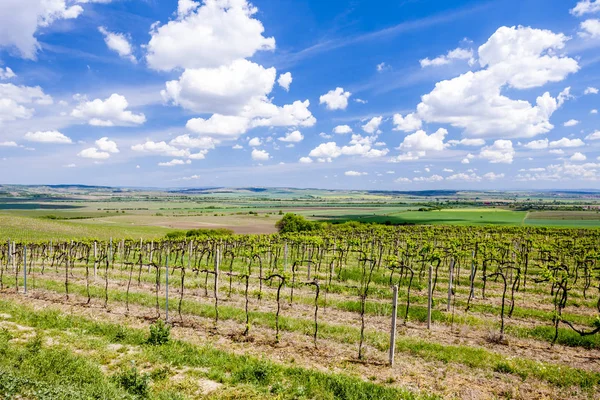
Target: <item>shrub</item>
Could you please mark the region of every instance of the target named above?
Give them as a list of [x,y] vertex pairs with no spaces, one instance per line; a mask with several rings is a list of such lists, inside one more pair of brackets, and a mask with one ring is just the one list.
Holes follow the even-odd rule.
[[114,376],[114,380],[121,386],[129,393],[135,396],[138,396],[145,399],[148,395],[149,391],[150,376],[145,373],[141,374],[135,367],[131,367],[130,369],[120,372]]
[[291,213],[288,213],[283,216],[283,218],[276,223],[276,227],[277,227],[280,233],[305,232],[316,231],[322,228],[321,224],[317,222],[308,221],[302,216]]
[[146,342],[151,345],[157,346],[165,344],[169,342],[170,338],[170,329],[171,329],[169,325],[164,323],[161,319],[156,322],[149,327],[150,333],[149,337]]

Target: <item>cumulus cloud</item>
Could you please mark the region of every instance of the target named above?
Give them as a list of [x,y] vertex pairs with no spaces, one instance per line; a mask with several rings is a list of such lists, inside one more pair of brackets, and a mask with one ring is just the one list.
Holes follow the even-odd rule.
[[365,176],[369,174],[366,172],[362,172],[349,170],[351,171],[345,171],[344,175],[354,177]]
[[393,124],[395,125],[394,130],[398,131],[411,132],[421,129],[422,125],[422,121],[413,113],[409,113],[404,117],[400,114],[394,114],[393,119]]
[[339,157],[342,153],[341,148],[337,146],[336,142],[328,142],[326,143],[322,143],[312,150],[309,154],[310,157],[316,158],[320,161],[324,161],[331,162],[332,159]]
[[490,172],[483,175],[483,178],[487,180],[494,181],[500,179],[502,179],[506,176],[504,175],[506,174],[502,173],[497,174],[493,172]]
[[236,116],[227,116],[219,114],[213,114],[209,119],[197,118],[191,119],[186,123],[186,128],[195,133],[205,136],[223,139],[235,139],[247,131],[249,123],[247,118]]
[[456,49],[449,51],[446,55],[442,55],[435,58],[431,60],[427,58],[420,60],[420,64],[422,68],[433,66],[440,66],[449,64],[455,60],[468,60],[471,66],[475,61],[473,57],[473,50],[471,49],[456,48]]
[[212,68],[186,69],[178,80],[173,80],[166,83],[166,88],[161,93],[165,101],[199,113],[213,113],[229,115],[238,115],[248,106],[251,101],[258,102],[271,92],[275,83],[276,73],[275,68],[267,68],[244,59],[240,59],[228,64]]
[[163,167],[171,167],[181,165],[191,164],[191,160],[186,160],[186,161],[179,159],[173,159],[173,160],[166,162],[160,162],[159,161],[158,166]]
[[445,128],[439,128],[436,132],[429,135],[424,131],[420,130],[412,134],[406,136],[401,144],[400,143],[399,149],[405,153],[403,158],[397,158],[397,161],[402,161],[415,160],[426,155],[426,151],[443,151],[446,147],[444,140],[448,132]]
[[429,177],[416,177],[412,180],[415,182],[430,182],[428,183],[434,182],[438,182],[444,180],[444,179],[442,176],[438,175],[433,175]]
[[53,104],[53,100],[51,96],[45,94],[39,86],[34,87],[24,86],[18,86],[10,83],[0,84],[0,124],[6,121],[13,121],[19,119],[29,119],[34,115],[35,111],[34,106],[39,105],[44,106]]
[[580,26],[581,31],[578,33],[580,37],[587,38],[591,38],[595,39],[600,37],[600,19],[589,19],[582,22]]
[[136,64],[137,60],[133,54],[133,50],[128,38],[124,34],[111,32],[104,27],[99,27],[98,29],[103,36],[106,44],[109,49],[115,52],[122,58],[128,59]]
[[598,94],[599,90],[597,88],[593,87],[588,87],[584,90],[584,94],[586,95],[591,94]]
[[205,0],[201,5],[197,2],[187,0],[179,4],[177,18],[163,25],[154,24],[150,32],[151,38],[147,46],[147,62],[151,68],[159,70],[171,70],[177,68],[212,68],[231,63],[235,60],[251,57],[258,51],[275,50],[275,39],[271,37],[263,37],[264,28],[261,22],[253,17],[259,10],[245,0]]
[[320,96],[320,104],[325,104],[327,109],[332,110],[342,110],[346,109],[348,104],[348,100],[351,95],[351,93],[347,91],[340,87],[338,87],[334,90],[330,90],[327,94]]
[[283,88],[284,90],[289,91],[291,83],[293,82],[293,78],[291,72],[286,72],[288,73],[281,74],[279,77],[277,83],[278,81],[279,86]]
[[574,15],[579,17],[589,13],[595,13],[600,12],[600,0],[580,0],[574,8],[570,10],[570,13]]
[[256,161],[265,161],[269,159],[270,157],[269,153],[267,151],[263,150],[253,149],[251,155],[252,159]]
[[571,148],[584,146],[585,144],[582,140],[577,138],[575,139],[571,139],[563,137],[559,140],[550,142],[549,145],[550,148]]
[[491,163],[501,163],[512,164],[515,153],[513,146],[512,141],[508,140],[497,140],[490,146],[483,147],[480,153],[480,157],[487,160]]
[[571,161],[582,162],[580,161],[585,161],[587,158],[584,154],[580,152],[575,152],[570,158]]
[[579,124],[579,121],[574,119],[571,119],[567,121],[563,124],[566,127],[571,127],[576,125]]
[[310,164],[308,163],[313,163],[313,160],[309,157],[303,157],[299,158],[299,163]]
[[600,140],[600,130],[596,130],[596,131],[586,136],[586,140]]
[[46,28],[52,25],[56,20],[72,19],[76,18],[83,12],[83,8],[79,5],[70,5],[74,2],[65,0],[31,0],[27,1],[17,0],[2,0],[0,3],[0,47],[5,47],[11,49],[16,49],[23,58],[30,59],[35,59],[37,53],[41,46],[37,40],[36,34],[40,28]]
[[352,129],[350,126],[346,125],[338,125],[340,126],[336,126],[333,130],[334,133],[339,134],[345,134],[352,133]]
[[523,145],[523,147],[533,150],[539,150],[548,148],[549,144],[549,140],[547,139],[543,139],[539,140],[531,141]]
[[468,173],[458,173],[447,177],[446,180],[453,181],[461,181],[474,182],[478,182],[482,180],[482,178],[476,174],[474,173],[466,174]]
[[485,145],[485,140],[476,138],[475,139],[465,138],[466,139],[456,140],[450,140],[449,139],[448,144],[452,146],[461,145],[465,146],[478,147]]
[[297,131],[290,132],[288,133],[283,137],[278,138],[279,141],[293,143],[297,143],[301,142],[304,138],[304,137],[301,132],[296,130]]
[[183,134],[185,135],[180,135],[173,139],[169,143],[170,145],[179,147],[188,148],[210,149],[214,149],[217,144],[219,144],[219,141],[209,137],[193,137],[187,134]]
[[249,146],[252,147],[257,147],[262,145],[262,141],[260,138],[256,137],[250,139],[248,143]]
[[29,132],[25,134],[24,139],[31,142],[45,143],[62,144],[68,144],[73,143],[71,139],[63,134],[57,131],[39,131],[35,132]]
[[4,142],[0,142],[0,147],[16,147],[19,145],[16,142],[12,141],[2,141]]
[[87,148],[83,150],[77,154],[78,157],[99,160],[105,160],[109,158],[110,158],[110,154],[108,152],[100,151],[97,148],[93,147],[91,148]]
[[557,55],[557,51],[563,49],[569,37],[549,31],[522,27],[501,27],[478,49],[479,63],[483,69],[475,72],[470,71],[453,79],[438,82],[433,91],[423,96],[417,110],[419,118],[431,123],[447,123],[455,127],[464,129],[464,134],[471,137],[531,137],[547,132],[554,127],[549,120],[551,116],[570,94],[565,90],[559,98],[554,98],[547,92],[537,98],[535,107],[526,101],[512,99],[501,93],[504,88],[519,89],[529,89],[541,86],[549,82],[558,82],[564,80],[566,76],[579,70],[579,65],[575,59]]
[[158,155],[176,157],[189,157],[189,150],[185,149],[179,149],[176,147],[170,145],[163,141],[159,142],[147,141],[147,142],[140,144],[133,145],[131,148],[133,151],[138,152],[151,154]]
[[16,75],[11,68],[7,67],[3,68],[4,67],[0,67],[0,80],[7,80],[16,77]]
[[103,137],[98,140],[94,143],[99,150],[110,153],[119,153],[119,150],[117,145],[116,142],[110,140],[106,137]]
[[366,133],[371,134],[378,133],[379,127],[381,124],[383,119],[380,115],[379,117],[373,117],[369,122],[362,126],[362,128]]
[[124,96],[117,94],[113,94],[105,100],[97,99],[90,101],[83,100],[71,113],[72,117],[88,120],[88,124],[94,126],[103,126],[107,127],[116,126],[130,126],[143,124],[146,120],[145,115],[141,113],[136,115],[131,111],[127,110],[128,102]]

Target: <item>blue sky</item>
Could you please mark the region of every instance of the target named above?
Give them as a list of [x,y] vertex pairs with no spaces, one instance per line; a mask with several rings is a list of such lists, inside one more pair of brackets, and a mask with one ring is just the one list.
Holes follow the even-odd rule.
[[562,189],[599,188],[600,174],[600,93],[600,0],[507,0],[489,1],[379,0],[331,1],[309,0],[179,0],[3,0],[0,5],[0,164],[4,171],[2,183],[31,184],[74,183],[141,187],[264,186],[408,190],[433,189]]

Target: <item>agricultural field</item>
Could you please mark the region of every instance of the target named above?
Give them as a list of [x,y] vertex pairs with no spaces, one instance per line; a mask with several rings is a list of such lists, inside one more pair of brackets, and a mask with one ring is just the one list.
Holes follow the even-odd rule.
[[600,398],[600,230],[486,226],[434,226],[330,225],[317,232],[262,235],[237,235],[209,233],[170,235],[170,239],[132,240],[22,240],[0,244],[0,393],[6,398],[131,398],[176,399],[196,398],[391,399]]

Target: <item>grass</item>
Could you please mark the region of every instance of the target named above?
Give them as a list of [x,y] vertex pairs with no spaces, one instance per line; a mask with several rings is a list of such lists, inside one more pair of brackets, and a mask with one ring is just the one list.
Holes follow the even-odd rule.
[[[326,373],[295,367],[286,366],[250,356],[237,355],[216,349],[210,345],[200,346],[177,340],[172,340],[161,346],[146,345],[146,331],[125,327],[121,325],[97,322],[80,317],[62,314],[55,310],[35,311],[25,306],[4,301],[0,301],[3,310],[11,314],[11,320],[44,331],[72,331],[72,344],[77,346],[79,337],[99,336],[108,343],[123,343],[134,346],[139,350],[138,361],[155,365],[167,365],[171,368],[186,367],[201,369],[208,378],[226,385],[225,395],[235,393],[245,398],[255,398],[336,399],[360,400],[373,398],[384,399],[431,399],[435,396],[421,395],[397,388],[379,385],[346,375]],[[58,383],[64,383],[66,387],[74,387],[67,397],[47,397],[52,398],[125,398],[123,391],[107,380],[103,373],[91,362],[62,350],[42,349],[32,361],[35,365],[31,374],[23,373],[19,367],[7,368],[10,375],[23,380],[32,377],[56,387]],[[14,349],[12,343],[8,349],[17,357],[24,350]],[[27,393],[28,387],[18,384],[15,391]],[[15,358],[5,358],[1,362],[11,365]],[[49,372],[46,377],[41,374],[46,368]],[[79,368],[86,368],[84,373],[79,373]],[[83,392],[83,397],[72,395]],[[155,375],[168,375],[168,371],[161,373]],[[149,398],[167,398],[154,395]]]

